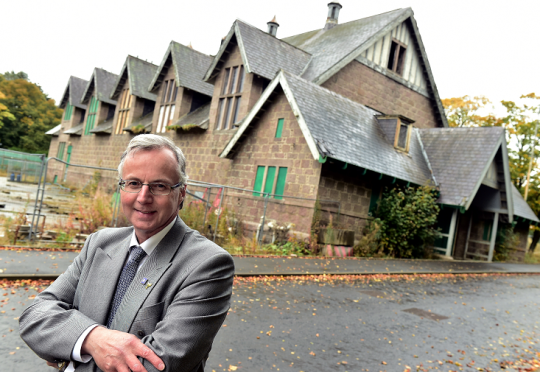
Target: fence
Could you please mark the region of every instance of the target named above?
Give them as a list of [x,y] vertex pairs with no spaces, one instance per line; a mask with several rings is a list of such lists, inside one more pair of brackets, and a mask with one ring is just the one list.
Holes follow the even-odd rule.
[[6,172],[11,181],[25,182],[38,183],[38,178],[40,174],[41,168],[45,155],[37,154],[32,154],[26,153],[3,149],[0,149],[0,169]]
[[246,236],[253,232],[258,244],[283,239],[289,234],[295,234],[301,238],[307,238],[312,228],[313,221],[319,219],[314,215],[322,211],[333,214],[336,221],[340,218],[341,202],[332,200],[322,200],[259,192],[248,189],[196,181],[189,181],[183,209],[180,214],[187,224],[216,241],[216,237],[224,237],[228,234],[240,234]]
[[[298,197],[287,195],[280,195],[253,191],[253,190],[192,180],[187,183],[187,194],[184,203],[184,209],[180,214],[192,228],[199,230],[213,240],[233,232],[238,233],[240,229],[244,233],[254,232],[258,243],[280,239],[288,233],[297,232],[304,237],[308,236],[315,213],[322,211],[332,213],[339,219],[342,204],[338,201]],[[116,169],[75,164],[67,162],[57,158],[48,158],[41,163],[40,175],[38,179],[38,186],[30,230],[28,238],[33,238],[38,231],[39,221],[42,212],[48,164],[52,160],[68,165],[71,173],[78,168],[82,168],[116,172]],[[117,226],[120,205],[119,196],[119,186],[115,184],[115,197],[113,197],[113,207],[112,226]]]

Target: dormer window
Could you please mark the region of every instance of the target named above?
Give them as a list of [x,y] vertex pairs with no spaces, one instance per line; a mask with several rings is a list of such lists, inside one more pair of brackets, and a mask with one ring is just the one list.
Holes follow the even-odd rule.
[[398,119],[397,122],[396,132],[394,146],[398,149],[407,152],[409,151],[410,137],[411,130],[413,125],[405,123]]
[[243,65],[226,68],[224,72],[221,92],[218,109],[218,115],[216,123],[216,130],[221,130],[232,129],[234,124],[236,124],[242,118],[239,118],[239,113],[245,76],[245,73]]
[[409,152],[410,142],[410,138],[412,131],[412,125],[414,121],[402,115],[377,115],[376,118],[387,140],[391,144],[398,150],[405,152]]
[[161,104],[160,109],[157,128],[156,133],[162,133],[166,132],[166,127],[172,122],[173,116],[175,112],[175,106],[178,90],[178,86],[176,86],[174,78],[163,82]]
[[73,106],[69,103],[67,103],[64,113],[64,121],[68,121],[72,119],[71,118],[73,110]]
[[130,93],[129,88],[125,88],[122,92],[120,96],[119,105],[120,106],[115,133],[116,134],[123,134],[123,129],[127,126],[128,120],[129,111],[131,106],[133,96]]
[[391,43],[389,58],[387,68],[392,71],[399,75],[403,75],[403,70],[406,52],[407,46],[395,39],[393,39]]
[[98,100],[95,96],[92,96],[88,111],[88,114],[85,128],[84,135],[88,135],[93,134],[89,131],[94,128],[95,124],[99,101]]

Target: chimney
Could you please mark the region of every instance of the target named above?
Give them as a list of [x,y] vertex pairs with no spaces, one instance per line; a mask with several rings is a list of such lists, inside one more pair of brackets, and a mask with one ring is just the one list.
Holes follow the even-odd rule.
[[272,35],[272,36],[276,37],[278,26],[279,28],[279,25],[276,20],[276,16],[274,16],[274,17],[271,21],[267,23],[268,27],[268,34]]
[[336,0],[336,2],[330,2],[328,5],[328,15],[326,23],[324,30],[328,30],[336,26],[338,23],[339,12],[342,7]]

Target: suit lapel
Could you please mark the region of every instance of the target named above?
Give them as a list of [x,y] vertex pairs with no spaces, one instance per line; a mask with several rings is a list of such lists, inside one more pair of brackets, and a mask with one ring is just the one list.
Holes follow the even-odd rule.
[[118,280],[123,267],[128,255],[129,242],[131,238],[131,233],[126,238],[106,248],[99,247],[96,252],[88,278],[85,290],[81,297],[85,300],[85,314],[96,321],[101,324],[106,324],[108,318],[110,306],[113,300]]
[[148,296],[156,286],[162,276],[171,265],[171,260],[177,252],[185,235],[186,226],[180,218],[179,217],[173,227],[157,246],[153,253],[148,258],[141,269],[139,270],[123,298],[119,308],[111,325],[111,329],[128,332],[134,320],[142,305]]

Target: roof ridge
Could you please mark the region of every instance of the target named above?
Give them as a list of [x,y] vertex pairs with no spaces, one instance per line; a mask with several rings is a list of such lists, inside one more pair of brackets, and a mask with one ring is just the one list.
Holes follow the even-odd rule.
[[[339,23],[335,26],[332,29],[355,22],[372,18],[383,15],[389,13],[395,12],[399,10],[403,10],[412,9],[409,7],[405,8],[400,8],[385,12],[370,16],[353,20],[343,23]],[[323,31],[325,27],[321,27],[323,28],[316,29],[285,37],[283,38],[290,38],[305,34],[314,32]],[[327,30],[325,31],[330,31],[331,29]]]
[[250,24],[242,20],[238,19],[234,22],[239,21],[240,21],[253,28],[260,32],[273,38],[280,42],[284,43],[290,46],[291,47],[296,49],[310,56],[312,56],[312,54],[296,46],[289,43],[288,42],[271,35],[261,29]]

